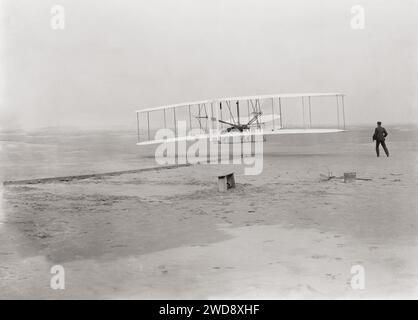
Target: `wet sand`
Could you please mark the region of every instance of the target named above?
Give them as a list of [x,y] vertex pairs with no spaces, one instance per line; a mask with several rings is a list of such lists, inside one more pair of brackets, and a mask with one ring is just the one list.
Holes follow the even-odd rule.
[[[417,130],[405,133],[406,138],[390,140],[391,157],[376,158],[369,137],[344,143],[309,138],[293,145],[273,141],[265,151],[263,173],[257,176],[245,176],[242,165],[199,165],[167,170],[139,172],[69,181],[26,185],[8,185],[2,187],[2,207],[0,219],[0,297],[33,299],[110,298],[173,299],[188,298],[418,298],[417,196]],[[50,267],[61,264],[66,270],[66,290],[50,289]],[[354,290],[350,287],[351,267],[359,264],[365,267],[366,289]],[[237,188],[224,193],[217,192],[217,175],[235,171]],[[319,175],[330,172],[337,176],[356,170],[357,176],[373,180],[347,183],[337,179],[322,182]]]

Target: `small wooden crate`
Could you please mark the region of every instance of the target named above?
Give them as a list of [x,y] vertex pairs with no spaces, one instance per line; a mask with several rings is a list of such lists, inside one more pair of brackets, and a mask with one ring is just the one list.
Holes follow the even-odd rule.
[[229,189],[234,188],[235,188],[235,182],[234,173],[231,173],[226,175],[220,176],[218,176],[218,188],[219,192],[224,192]]

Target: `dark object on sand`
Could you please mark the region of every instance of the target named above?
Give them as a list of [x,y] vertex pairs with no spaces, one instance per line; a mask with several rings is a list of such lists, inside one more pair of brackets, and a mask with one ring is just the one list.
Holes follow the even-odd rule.
[[[372,181],[372,179],[370,178],[360,178],[356,177],[356,173],[354,172],[350,173],[344,173],[344,176],[335,176],[330,173],[328,175],[322,174],[320,174],[321,181],[328,181],[333,179],[337,179],[344,180],[344,182],[350,182],[355,180]],[[354,173],[354,178],[353,176]]]
[[349,173],[344,173],[344,181],[345,183],[350,182],[352,182],[356,180],[356,172],[347,172]]
[[235,188],[235,184],[234,173],[231,173],[226,175],[220,176],[218,176],[218,188],[219,192],[224,192],[229,189],[234,188]]

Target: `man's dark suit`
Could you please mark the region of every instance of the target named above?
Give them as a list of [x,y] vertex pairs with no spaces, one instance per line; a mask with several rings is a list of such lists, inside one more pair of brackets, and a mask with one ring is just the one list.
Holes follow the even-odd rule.
[[385,139],[388,134],[385,128],[380,126],[379,126],[375,128],[375,132],[372,139],[376,141],[376,153],[379,158],[379,145],[383,145],[382,146],[387,156],[389,156],[389,152],[387,148],[385,143]]

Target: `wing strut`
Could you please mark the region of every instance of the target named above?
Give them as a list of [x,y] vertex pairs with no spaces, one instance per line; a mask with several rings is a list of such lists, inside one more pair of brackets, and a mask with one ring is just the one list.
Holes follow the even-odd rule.
[[339,130],[340,126],[340,122],[339,109],[339,102],[338,95],[336,95],[337,107],[337,127]]
[[341,98],[342,96],[342,105],[343,121],[343,127],[344,131],[346,129],[345,122],[345,117],[344,102],[344,97],[342,94]]
[[309,95],[308,99],[309,111],[309,128],[312,128],[312,124],[311,109],[311,98]]
[[150,140],[150,126],[149,122],[150,114],[151,113],[147,112],[147,126],[148,136],[148,140]]
[[240,124],[240,120],[239,105],[239,101],[236,102],[237,110],[237,120],[239,126]]
[[192,130],[192,124],[191,109],[191,105],[188,105],[189,121],[189,129]]
[[137,113],[137,140],[138,144],[140,142],[140,138],[139,125],[139,114],[137,111],[136,115]]
[[304,97],[300,98],[302,99],[302,107],[303,123],[303,128],[306,129],[305,116],[305,108],[304,101]]
[[177,128],[176,113],[176,108],[173,108],[174,123],[174,127],[175,131],[174,130],[175,134],[175,137],[179,136],[178,135]]

